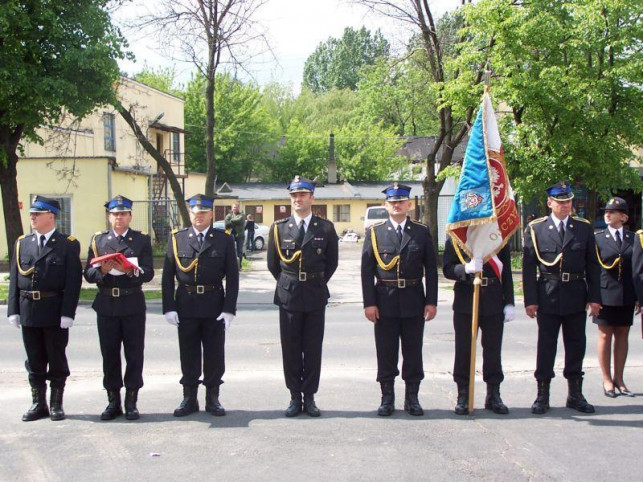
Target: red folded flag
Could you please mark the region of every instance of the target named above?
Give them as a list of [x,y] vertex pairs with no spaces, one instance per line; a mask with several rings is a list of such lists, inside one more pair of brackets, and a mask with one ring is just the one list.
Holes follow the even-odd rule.
[[112,253],[93,258],[90,263],[92,265],[98,264],[108,260],[113,259],[120,262],[125,270],[134,269],[140,269],[139,267],[129,261],[122,253],[118,252],[119,253]]

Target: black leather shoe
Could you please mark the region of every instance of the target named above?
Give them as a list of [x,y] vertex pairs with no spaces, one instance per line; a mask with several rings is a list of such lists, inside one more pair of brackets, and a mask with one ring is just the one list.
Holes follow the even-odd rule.
[[291,392],[291,398],[290,403],[285,413],[285,417],[295,417],[299,415],[303,411],[302,404],[302,397],[301,393],[297,392]]
[[120,390],[107,390],[108,401],[108,405],[102,413],[100,419],[104,421],[113,420],[117,417],[123,414],[121,402]]
[[63,404],[63,398],[64,388],[51,388],[50,403],[50,419],[53,421],[60,421],[65,419],[65,415],[62,404]]
[[217,416],[225,416],[226,413],[224,408],[221,404],[219,400],[219,386],[214,387],[210,387],[206,388],[206,405],[205,410],[212,415]]
[[603,385],[604,395],[609,398],[616,398],[617,396],[616,391],[616,387],[613,387],[613,388],[609,390],[605,388],[605,385]]
[[382,395],[380,407],[378,408],[377,413],[378,416],[389,416],[393,414],[394,410],[394,402],[395,398],[394,391],[394,382],[380,382]]
[[304,394],[304,410],[308,415],[310,417],[320,417],[321,413],[315,404],[315,395],[312,394],[308,395]]
[[462,383],[458,383],[458,391],[457,402],[454,411],[456,415],[466,415],[469,413],[468,406],[468,385]]
[[509,414],[509,409],[503,402],[500,396],[499,384],[487,383],[487,394],[485,402],[485,409],[490,410],[497,414]]
[[418,395],[420,383],[418,382],[407,382],[406,387],[404,409],[406,411],[411,415],[416,416],[421,416],[425,414],[419,402]]
[[588,403],[582,393],[582,377],[578,377],[580,378],[568,379],[568,383],[569,391],[566,403],[566,407],[584,413],[594,413],[595,409],[592,405]]
[[32,396],[32,406],[22,415],[22,421],[28,422],[48,417],[50,414],[46,401],[46,388],[31,388]]
[[139,412],[137,408],[137,403],[138,389],[126,389],[125,402],[125,418],[128,420],[136,420],[140,418]]
[[177,409],[174,410],[173,415],[176,417],[183,417],[199,411],[199,406],[197,396],[198,390],[198,386],[183,386],[183,392],[184,398]]
[[541,380],[537,381],[538,391],[536,399],[532,405],[531,410],[533,414],[544,414],[550,409],[549,402],[550,380]]
[[626,386],[621,386],[619,387],[615,387],[616,390],[617,388],[620,394],[620,395],[630,397],[635,397],[635,394],[629,390]]

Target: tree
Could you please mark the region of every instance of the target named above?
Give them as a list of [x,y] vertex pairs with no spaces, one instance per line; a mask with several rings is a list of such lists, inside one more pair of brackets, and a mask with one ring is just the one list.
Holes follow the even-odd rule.
[[174,68],[168,67],[163,67],[153,68],[146,64],[145,64],[142,70],[137,73],[133,76],[133,80],[137,81],[161,91],[179,97],[184,97],[182,86],[176,86],[176,72]]
[[116,98],[113,85],[118,79],[117,58],[122,58],[125,42],[120,33],[111,23],[108,8],[109,0],[80,0],[73,2],[40,2],[21,0],[4,1],[0,13],[0,142],[2,146],[0,153],[0,182],[9,254],[13,254],[14,241],[23,232],[18,203],[17,178],[18,153],[21,140],[40,141],[36,131],[41,125],[54,124],[65,111],[77,118],[82,118],[100,104],[110,104]]
[[264,37],[254,17],[258,9],[265,4],[267,0],[196,0],[192,2],[181,0],[160,0],[156,5],[156,11],[146,16],[138,23],[139,27],[154,29],[161,44],[173,50],[178,50],[181,59],[192,63],[205,80],[205,107],[206,111],[204,137],[205,135],[206,171],[205,194],[214,196],[214,185],[218,167],[215,152],[215,82],[218,69],[222,61],[242,68],[250,53],[250,46],[254,45]]
[[317,94],[328,91],[334,88],[356,90],[359,78],[358,70],[365,65],[372,65],[377,58],[388,56],[390,48],[389,42],[384,38],[379,30],[373,34],[363,26],[359,31],[347,26],[341,39],[330,38],[324,43],[319,44],[315,51],[307,59],[304,66],[304,79],[303,84],[313,92]]
[[[639,176],[628,164],[636,157],[631,147],[643,145],[643,42],[643,3],[624,0],[577,0],[569,2],[553,2],[537,0],[520,4],[509,0],[484,0],[464,11],[467,24],[466,37],[458,65],[483,65],[488,62],[494,74],[492,91],[497,99],[507,104],[511,113],[501,121],[513,184],[526,200],[541,195],[546,186],[560,179],[581,180],[589,188],[607,197],[617,189],[640,188]],[[491,48],[480,48],[491,44]]]

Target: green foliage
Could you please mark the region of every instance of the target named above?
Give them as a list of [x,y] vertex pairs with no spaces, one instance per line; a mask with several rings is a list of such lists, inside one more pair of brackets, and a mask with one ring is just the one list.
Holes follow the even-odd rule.
[[153,68],[146,64],[141,71],[134,75],[133,79],[146,85],[166,93],[179,97],[184,97],[184,92],[182,86],[176,86],[176,70],[172,67],[163,67]]
[[388,56],[390,48],[389,42],[384,38],[379,30],[373,34],[363,26],[359,31],[347,26],[341,39],[329,38],[325,43],[321,43],[305,62],[303,85],[316,94],[328,91],[334,88],[356,90],[359,79],[359,69],[364,65],[373,64],[377,58]]
[[35,131],[40,125],[55,123],[64,110],[79,119],[90,112],[99,104],[109,104],[114,98],[115,93],[113,85],[117,80],[119,72],[116,59],[124,56],[122,49],[126,44],[120,33],[111,23],[107,9],[109,0],[80,0],[72,2],[38,2],[19,0],[3,1],[0,10],[0,107],[0,131],[6,134],[24,125],[23,137],[38,141]]
[[[535,0],[518,5],[510,0],[483,0],[464,10],[468,27],[462,31],[468,39],[454,68],[464,69],[483,66],[488,60],[494,75],[492,90],[498,104],[505,102],[511,113],[501,119],[501,130],[514,187],[527,200],[542,193],[544,187],[558,179],[580,180],[589,188],[605,196],[618,189],[640,189],[638,174],[628,166],[635,157],[632,147],[643,144],[643,77],[641,40],[643,36],[643,3],[624,0],[577,0],[566,2]],[[453,93],[462,97],[467,89],[455,87]]]

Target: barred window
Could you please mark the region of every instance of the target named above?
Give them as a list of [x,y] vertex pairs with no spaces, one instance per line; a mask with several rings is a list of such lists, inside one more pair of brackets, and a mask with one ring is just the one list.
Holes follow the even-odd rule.
[[110,113],[103,113],[104,135],[104,149],[107,151],[114,152],[116,151],[115,144],[115,115]]
[[344,205],[333,205],[333,222],[350,222],[350,204]]

